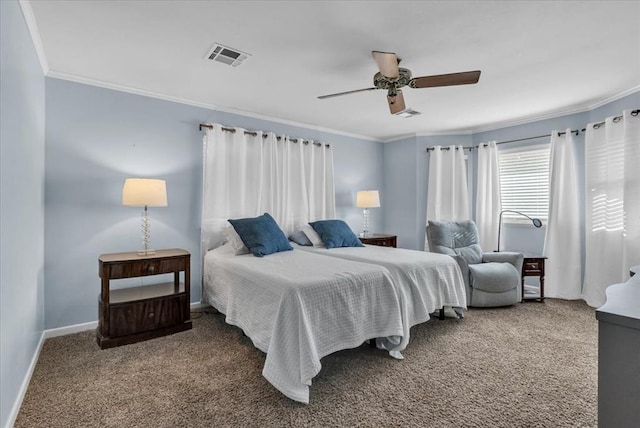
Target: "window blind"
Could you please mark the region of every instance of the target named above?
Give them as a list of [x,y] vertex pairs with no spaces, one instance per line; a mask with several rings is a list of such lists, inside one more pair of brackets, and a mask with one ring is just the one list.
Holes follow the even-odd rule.
[[[549,193],[549,170],[550,150],[548,145],[543,147],[539,146],[499,152],[499,159],[501,196],[502,208],[521,212],[529,216],[546,221],[548,217]],[[503,219],[521,220],[521,217],[513,213],[504,213]]]

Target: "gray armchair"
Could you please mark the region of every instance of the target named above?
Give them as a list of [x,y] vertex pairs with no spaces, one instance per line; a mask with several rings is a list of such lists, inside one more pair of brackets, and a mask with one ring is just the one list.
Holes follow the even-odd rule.
[[468,306],[481,307],[491,307],[512,305],[521,301],[521,277],[523,258],[522,253],[508,252],[497,252],[483,253],[478,241],[478,232],[475,223],[471,221],[454,222],[442,221],[444,222],[429,221],[426,230],[430,251],[450,255],[455,258],[459,265],[463,275],[467,291],[467,300]]

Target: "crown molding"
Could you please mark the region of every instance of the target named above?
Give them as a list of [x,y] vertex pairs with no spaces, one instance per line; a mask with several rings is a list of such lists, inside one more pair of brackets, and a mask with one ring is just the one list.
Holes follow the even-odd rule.
[[404,134],[396,136],[391,137],[387,139],[382,140],[383,143],[389,143],[407,139],[412,138],[416,138],[418,134],[414,133],[410,133],[408,134]]
[[34,46],[36,53],[44,75],[46,76],[49,71],[49,66],[45,54],[33,11],[29,0],[19,0],[19,4]]
[[601,98],[588,105],[578,106],[546,113],[527,116],[514,120],[495,122],[487,126],[461,130],[425,132],[405,134],[384,139],[350,133],[338,130],[270,116],[242,110],[170,96],[154,92],[116,84],[96,80],[54,71],[48,71],[45,75],[49,77],[133,94],[178,103],[244,116],[307,129],[369,141],[381,143],[390,143],[409,138],[436,136],[469,135],[501,129],[564,116],[590,111],[634,93],[640,90],[640,85],[621,92],[614,95]]
[[197,107],[222,111],[222,109],[214,104],[204,103],[186,99],[166,95],[154,92],[102,81],[65,73],[54,71],[49,71],[46,76],[52,78],[108,89],[147,97],[159,99],[176,103],[185,104]]
[[639,85],[626,90],[612,96],[607,97],[603,98],[591,105],[588,110],[590,111],[622,98],[623,98],[636,92],[640,91],[640,85]]
[[48,77],[99,87],[162,100],[228,113],[287,125],[307,129],[369,141],[381,143],[382,139],[350,133],[338,130],[295,121],[270,116],[242,110],[230,108],[214,104],[207,103],[171,96],[150,91],[121,85],[87,78],[50,70],[46,75]]
[[491,131],[535,122],[575,114],[591,111],[632,94],[640,90],[640,85],[610,96],[604,97],[597,100],[590,104],[586,105],[576,106],[541,114],[537,114],[523,117],[515,120],[509,120],[495,123],[482,127],[473,128],[471,132],[473,134]]
[[539,121],[546,120],[569,115],[592,111],[598,108],[639,91],[640,91],[640,85],[610,96],[601,98],[587,105],[575,106],[560,110],[527,116],[513,120],[508,120],[497,122],[484,126],[451,131],[428,131],[391,137],[382,141],[385,143],[394,142],[407,138],[416,137],[459,135],[473,135],[479,133],[492,131],[510,127],[522,125]]
[[419,137],[425,136],[444,136],[467,135],[473,135],[473,131],[472,131],[468,129],[460,129],[462,130],[444,131],[425,132],[417,133],[416,136],[421,136]]

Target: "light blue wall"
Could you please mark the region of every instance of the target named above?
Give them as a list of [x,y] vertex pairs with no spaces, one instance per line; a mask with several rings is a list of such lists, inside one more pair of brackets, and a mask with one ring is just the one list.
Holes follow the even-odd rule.
[[442,136],[417,136],[386,143],[384,147],[384,188],[387,199],[383,204],[381,200],[384,222],[383,227],[386,233],[398,234],[398,247],[419,250],[424,250],[429,168],[429,155],[426,149],[437,145],[447,146],[454,145],[471,146],[471,135],[444,135]]
[[414,248],[416,241],[415,227],[417,206],[416,195],[416,178],[415,159],[416,143],[415,138],[409,138],[384,145],[384,177],[383,192],[381,192],[381,208],[377,210],[382,214],[384,220],[381,232],[398,235],[398,246],[404,248]]
[[0,1],[0,241],[0,426],[7,426],[16,415],[13,411],[31,362],[36,354],[43,333],[44,321],[43,283],[44,255],[44,168],[45,85],[43,73],[19,5],[16,1]]
[[[237,115],[205,109],[62,80],[46,78],[46,138],[45,311],[46,329],[96,321],[99,285],[97,257],[102,253],[137,250],[140,245],[140,209],[121,206],[121,190],[125,178],[134,176],[163,178],[167,181],[168,207],[150,208],[151,224],[151,243],[153,248],[184,248],[192,253],[192,303],[200,300],[201,263],[199,258],[202,161],[202,134],[197,124],[213,122],[255,130],[261,130],[328,142],[333,146],[337,208],[337,216],[344,219],[357,231],[362,227],[362,212],[355,207],[355,195],[358,190],[382,188],[383,146],[379,143]],[[372,230],[379,230],[383,220],[373,212]]]

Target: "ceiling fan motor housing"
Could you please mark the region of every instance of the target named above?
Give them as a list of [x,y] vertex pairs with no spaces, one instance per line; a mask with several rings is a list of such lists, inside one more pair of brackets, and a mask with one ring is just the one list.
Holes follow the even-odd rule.
[[399,78],[390,78],[385,76],[378,72],[374,75],[373,82],[374,86],[379,89],[383,89],[400,88],[408,85],[412,77],[411,71],[407,69],[403,68],[398,68],[399,72]]

